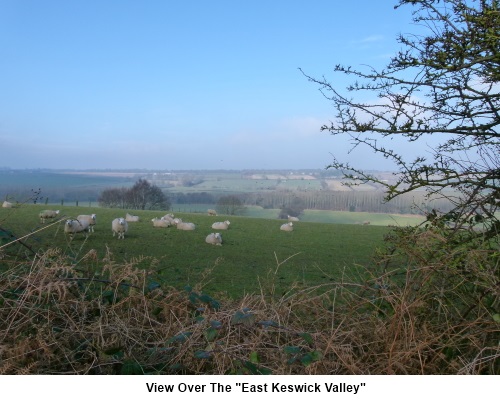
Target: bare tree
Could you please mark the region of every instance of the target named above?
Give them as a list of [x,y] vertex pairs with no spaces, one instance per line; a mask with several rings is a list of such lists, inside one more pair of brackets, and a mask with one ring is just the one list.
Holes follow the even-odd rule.
[[[383,70],[367,67],[364,71],[337,64],[333,71],[355,78],[353,83],[343,90],[324,78],[318,79],[303,73],[309,80],[318,84],[323,95],[332,102],[336,110],[335,120],[321,128],[335,135],[349,135],[355,146],[366,146],[381,156],[393,161],[398,172],[396,183],[389,184],[358,168],[335,158],[329,167],[342,170],[345,178],[359,182],[376,182],[386,187],[386,201],[423,187],[430,197],[448,197],[454,204],[453,210],[446,212],[434,210],[427,215],[434,224],[452,220],[457,228],[481,223],[484,237],[489,238],[499,235],[500,227],[497,211],[500,205],[500,136],[498,128],[500,120],[500,12],[497,0],[468,1],[464,0],[400,0],[395,8],[405,5],[414,6],[413,18],[415,22],[427,28],[427,35],[400,35],[397,40],[403,47]],[[442,139],[429,156],[421,155],[412,160],[406,160],[396,148],[392,148],[384,138],[402,137],[413,143],[429,135]],[[370,104],[361,98],[367,91],[378,99]]]
[[219,198],[216,205],[216,209],[219,214],[233,215],[241,213],[245,208],[240,198],[234,195],[227,195]]

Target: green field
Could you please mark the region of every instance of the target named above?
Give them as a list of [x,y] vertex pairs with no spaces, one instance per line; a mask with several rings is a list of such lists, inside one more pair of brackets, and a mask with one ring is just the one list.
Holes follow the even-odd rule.
[[[332,211],[328,210],[305,210],[300,217],[301,222],[311,222],[341,224],[362,224],[369,221],[369,225],[388,226],[392,225],[397,226],[416,225],[424,221],[425,217],[414,215],[404,215],[379,213],[357,212]],[[257,206],[247,206],[244,212],[244,216],[260,218],[276,219],[280,213],[280,209],[267,209]]]
[[[126,210],[79,207],[50,207],[61,209],[61,214],[67,218],[82,214],[97,213],[96,231],[88,237],[78,236],[71,240],[64,235],[62,222],[33,234],[23,241],[35,251],[56,247],[73,256],[75,267],[83,263],[82,258],[92,249],[97,251],[98,263],[102,267],[108,248],[115,261],[130,260],[142,256],[147,257],[139,264],[157,273],[159,280],[178,288],[203,282],[205,291],[209,293],[225,292],[232,297],[260,291],[260,286],[274,284],[278,291],[284,291],[295,283],[300,286],[322,284],[339,280],[344,272],[351,276],[358,274],[358,269],[371,266],[373,253],[376,247],[382,245],[384,234],[388,232],[389,227],[368,225],[344,225],[314,222],[297,222],[293,232],[283,232],[278,229],[284,221],[275,219],[226,216],[210,217],[200,213],[175,213],[181,219],[198,224],[195,231],[181,231],[174,228],[152,228],[151,218],[166,214],[159,211],[129,211],[141,217],[142,221],[130,224],[125,240],[118,240],[111,235],[111,219],[125,215]],[[13,209],[0,209],[0,226],[10,231],[18,238],[44,227],[38,220],[38,212],[47,206],[28,205]],[[224,243],[222,247],[205,244],[205,236],[211,232],[211,223],[228,218],[231,222],[230,230],[222,232]],[[28,250],[23,245],[13,244],[3,250],[20,256]]]

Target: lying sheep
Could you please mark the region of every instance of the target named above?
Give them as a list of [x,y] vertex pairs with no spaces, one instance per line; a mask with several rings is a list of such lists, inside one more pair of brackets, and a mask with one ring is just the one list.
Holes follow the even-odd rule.
[[135,216],[128,213],[126,213],[125,221],[126,220],[128,222],[139,222],[140,219],[139,216]]
[[214,245],[221,246],[222,244],[222,238],[221,234],[217,232],[218,233],[213,233],[209,234],[206,238],[206,243]]
[[118,234],[118,239],[124,239],[125,234],[128,230],[128,224],[125,218],[116,218],[112,221],[112,225],[113,237],[117,234]]
[[299,218],[297,217],[292,216],[288,215],[288,221],[295,221],[293,222],[299,221]]
[[89,225],[88,221],[83,220],[81,221],[77,219],[68,219],[65,223],[64,231],[65,233],[70,235],[72,238],[74,234],[79,233],[85,233],[86,237],[89,231]]
[[163,216],[161,219],[157,218],[154,218],[151,220],[153,224],[153,227],[161,227],[166,228],[171,226],[172,225],[169,220],[166,219],[165,220]]
[[60,211],[61,210],[44,210],[39,213],[40,222],[43,223],[45,223],[47,219],[56,218]]
[[13,208],[13,203],[6,201],[4,201],[2,205],[3,208]]
[[88,222],[89,226],[89,232],[94,232],[94,227],[96,224],[96,214],[92,214],[90,215],[81,215],[77,216],[77,220],[81,221],[85,221]]
[[208,209],[207,212],[209,216],[217,216],[217,212],[216,211],[212,209]]
[[212,229],[228,230],[230,223],[231,222],[227,220],[223,222],[216,222],[212,224]]
[[288,223],[281,225],[280,230],[287,231],[293,231],[293,224],[292,222],[288,222]]
[[164,220],[168,221],[171,225],[175,225],[174,220],[174,215],[172,214],[167,214],[160,219]]
[[196,227],[194,223],[188,222],[182,222],[182,221],[176,224],[178,230],[184,230],[188,231],[191,230],[195,230]]

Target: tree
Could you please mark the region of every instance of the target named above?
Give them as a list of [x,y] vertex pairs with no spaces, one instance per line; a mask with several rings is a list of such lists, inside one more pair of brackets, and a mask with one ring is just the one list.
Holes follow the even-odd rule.
[[220,197],[216,204],[216,209],[219,214],[235,215],[241,213],[245,208],[242,201],[238,197],[234,195],[229,195]]
[[303,212],[306,207],[305,201],[302,198],[295,196],[291,201],[289,205],[285,206],[282,207],[279,215],[278,218],[283,219],[287,219],[289,215],[294,217],[298,217]]
[[112,188],[104,189],[100,194],[98,198],[99,205],[102,207],[117,208],[126,208],[126,194],[128,189],[124,187],[121,188]]
[[169,210],[171,205],[169,198],[162,192],[160,188],[155,185],[150,184],[146,179],[140,179],[130,188],[113,188],[104,190],[99,197],[99,202],[102,207],[115,207],[136,209],[143,210],[147,209],[154,210]]
[[[377,154],[393,161],[398,172],[396,183],[389,184],[335,157],[329,168],[341,169],[346,179],[364,183],[373,181],[386,187],[386,201],[417,189],[426,189],[429,198],[447,197],[454,206],[449,212],[433,211],[427,215],[431,222],[438,223],[453,220],[455,227],[469,227],[480,222],[483,232],[479,233],[487,239],[500,234],[500,224],[496,212],[500,205],[500,135],[498,127],[500,122],[500,12],[497,0],[400,0],[395,9],[407,4],[415,7],[413,14],[414,21],[428,29],[426,35],[400,35],[397,40],[403,47],[382,71],[368,67],[365,71],[337,65],[333,72],[356,78],[354,82],[343,91],[325,79],[316,79],[301,71],[309,80],[318,84],[323,95],[332,102],[336,110],[335,120],[321,128],[335,135],[349,135],[355,146],[367,146]],[[422,155],[407,161],[397,149],[391,148],[385,138],[402,137],[411,142],[425,139],[430,135],[442,138],[429,157]],[[366,102],[363,97],[365,93],[373,94],[376,101]]]
[[[349,135],[355,146],[367,146],[377,154],[393,161],[397,169],[395,183],[387,182],[335,158],[330,167],[342,170],[345,178],[353,182],[375,182],[386,187],[386,201],[421,188],[425,190],[428,198],[448,198],[453,207],[446,211],[435,209],[427,212],[427,222],[421,226],[393,228],[386,238],[386,249],[377,254],[377,267],[369,269],[365,287],[372,285],[377,291],[389,294],[385,301],[377,300],[379,293],[373,296],[382,322],[396,333],[390,343],[412,341],[413,333],[433,325],[439,337],[427,347],[433,358],[443,357],[443,367],[459,362],[462,371],[474,371],[478,373],[496,373],[500,357],[498,350],[499,293],[500,225],[498,218],[500,203],[500,16],[497,0],[400,0],[397,6],[410,5],[414,7],[414,21],[428,29],[427,35],[399,36],[398,41],[403,47],[382,71],[373,68],[363,71],[338,65],[334,71],[356,79],[344,92],[324,79],[307,78],[320,85],[321,92],[333,103],[336,110],[335,120],[321,128],[335,135]],[[430,137],[440,139],[430,156],[422,155],[408,161],[387,139],[401,137],[412,143]],[[474,331],[484,334],[479,342],[474,336]],[[366,102],[366,94],[374,95],[375,101]]]

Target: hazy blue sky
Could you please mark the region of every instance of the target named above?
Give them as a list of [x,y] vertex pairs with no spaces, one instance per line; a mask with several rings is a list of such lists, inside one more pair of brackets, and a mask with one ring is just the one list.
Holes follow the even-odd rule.
[[113,168],[184,169],[312,168],[324,168],[331,160],[331,154],[365,168],[385,169],[388,165],[366,151],[347,154],[347,141],[320,132],[320,126],[334,117],[331,105],[299,71],[299,67],[310,75],[331,77],[332,66],[339,64],[383,66],[400,46],[396,42],[397,34],[415,31],[411,23],[411,6],[394,10],[395,0],[337,0],[280,1],[266,0],[239,1],[81,0],[0,0],[0,165],[15,168]]

